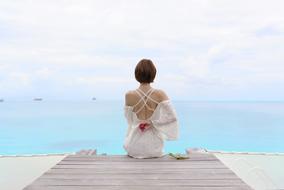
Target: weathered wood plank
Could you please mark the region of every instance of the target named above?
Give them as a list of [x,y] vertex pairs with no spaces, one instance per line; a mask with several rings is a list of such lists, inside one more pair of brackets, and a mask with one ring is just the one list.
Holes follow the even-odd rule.
[[138,169],[120,169],[118,170],[114,168],[110,169],[101,168],[97,169],[65,169],[53,168],[46,172],[51,173],[79,173],[83,174],[100,173],[134,173],[175,173],[188,172],[189,174],[193,173],[193,175],[198,172],[202,173],[213,173],[211,174],[218,173],[231,173],[233,172],[225,168],[224,169],[208,168],[188,169],[185,168],[185,169],[160,169],[158,170],[154,168],[146,170],[142,168]]
[[[135,158],[134,158],[128,155],[101,155],[103,154],[97,155],[84,155],[70,154],[72,155],[68,155],[68,157],[73,158],[81,158],[79,157],[84,158],[82,157],[86,158],[89,157],[89,158],[93,157],[100,158],[132,158],[138,160],[140,160]],[[189,154],[181,154],[184,155],[188,155],[192,158],[207,158],[214,157],[215,159],[215,155],[211,154],[202,154],[196,153],[193,153]],[[148,159],[166,159],[170,157],[172,157],[168,155],[170,154],[165,154],[164,156],[153,158],[145,158]]]
[[139,169],[141,168],[145,170],[154,168],[157,169],[202,169],[207,168],[222,169],[226,169],[226,168],[223,164],[219,163],[217,164],[198,164],[191,165],[193,164],[177,165],[152,165],[154,164],[148,165],[129,165],[125,164],[109,165],[108,164],[102,165],[57,165],[52,168],[57,169],[101,169],[99,168],[107,169],[113,169],[114,165],[116,168],[117,169]]
[[[120,158],[94,158],[96,157],[84,158],[80,157],[76,158],[68,158],[68,157],[63,160],[65,161],[75,161],[92,162],[96,161],[113,162],[150,162],[165,162],[170,163],[177,162],[176,158],[175,160],[174,158],[162,159],[157,160],[155,159],[142,159],[144,160],[129,158],[124,158],[126,159]],[[218,161],[218,159],[216,158],[189,158],[191,159],[179,160],[177,161],[182,162],[195,162],[212,161]]]
[[180,179],[168,180],[170,179],[134,179],[130,180],[126,179],[110,179],[112,180],[106,179],[47,179],[39,178],[34,184],[34,185],[41,186],[45,185],[54,186],[64,185],[75,186],[95,186],[108,185],[127,186],[131,185],[142,186],[157,186],[161,185],[174,186],[184,186],[186,185],[190,187],[191,186],[225,186],[223,187],[230,186],[240,186],[244,185],[242,181],[239,179],[229,179],[223,180],[225,179],[215,180],[201,179],[199,180],[195,179],[191,180],[187,179],[186,180]]
[[40,178],[53,179],[131,179],[183,179],[217,179],[237,179],[234,173],[219,173],[215,174],[209,173],[197,173],[199,172],[191,173],[185,172],[183,173],[136,173],[134,176],[133,173],[113,173],[103,174],[99,173],[87,174],[74,173],[72,174],[68,173],[64,174],[52,173],[47,173]]
[[[145,166],[145,162],[141,161],[142,162],[126,162],[120,161],[112,162],[96,161],[98,160],[88,161],[70,161],[62,160],[56,165],[141,165]],[[182,162],[177,161],[171,162],[165,162],[167,161],[159,162],[153,162],[147,161],[147,165],[161,166],[166,165],[188,165],[214,165],[218,164],[223,165],[220,161],[216,160],[212,161],[205,161],[199,162],[201,161]]]
[[219,187],[213,186],[215,187],[209,186],[205,187],[193,186],[189,188],[188,186],[182,186],[174,187],[174,188],[170,186],[124,186],[122,189],[122,186],[112,186],[109,185],[105,186],[96,186],[94,189],[94,186],[29,186],[23,190],[123,190],[150,190],[252,190],[246,186],[232,187]]
[[[126,160],[124,159],[135,161],[141,161],[141,159],[137,159],[130,157],[126,155],[98,155],[94,156],[84,155],[71,155],[67,157],[69,158],[78,159],[92,159],[113,160]],[[210,154],[191,154],[188,156],[191,158],[187,160],[194,159],[217,159],[214,155]],[[155,161],[165,160],[169,161],[170,160],[175,160],[175,159],[168,155],[166,155],[164,156],[159,158],[155,158],[154,157]],[[152,161],[154,159],[150,158],[148,159],[143,159],[143,161],[151,160]]]

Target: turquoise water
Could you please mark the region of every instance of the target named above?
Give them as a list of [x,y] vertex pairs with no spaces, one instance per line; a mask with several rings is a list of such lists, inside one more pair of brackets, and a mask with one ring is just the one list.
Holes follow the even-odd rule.
[[[118,154],[123,154],[125,153],[122,147],[127,126],[123,114],[123,102],[117,101],[108,101],[78,102],[48,101],[31,102],[0,102],[0,155],[23,154],[54,153],[73,152],[82,149],[93,148],[97,148],[99,153]],[[237,151],[270,152],[284,152],[284,102],[195,102],[177,101],[173,103],[177,112],[180,125],[180,139],[177,141],[167,142],[164,149],[168,152],[184,152],[186,147],[203,147],[212,150]]]

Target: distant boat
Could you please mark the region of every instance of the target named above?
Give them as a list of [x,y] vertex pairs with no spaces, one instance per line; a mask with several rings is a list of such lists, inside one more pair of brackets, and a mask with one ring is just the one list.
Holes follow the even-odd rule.
[[94,97],[91,99],[94,101],[97,99]]
[[35,98],[32,100],[37,101],[42,101],[44,99],[40,98]]
[[0,99],[0,102],[4,102],[4,99]]

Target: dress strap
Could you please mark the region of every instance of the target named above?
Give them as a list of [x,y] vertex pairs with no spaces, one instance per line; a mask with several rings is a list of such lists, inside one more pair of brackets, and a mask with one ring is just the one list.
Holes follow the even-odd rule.
[[156,89],[149,89],[146,93],[141,90],[142,89],[137,89],[136,92],[140,97],[140,100],[137,102],[138,103],[134,105],[134,107],[138,105],[142,100],[144,104],[144,105],[139,108],[135,113],[137,114],[138,113],[146,106],[149,110],[154,111],[154,109],[152,109],[152,108],[148,106],[147,102],[149,101],[147,100],[151,100],[156,103],[159,104],[159,103],[150,97],[151,95],[155,90]]
[[134,91],[137,93],[142,99],[142,97],[146,97],[152,94],[152,91],[154,91],[154,89],[150,88],[146,93],[142,91],[142,90],[138,88],[138,89]]
[[[134,91],[138,94],[138,95],[140,98],[140,100],[132,107],[136,107],[141,101],[143,101],[145,105],[145,100],[144,100],[146,96],[147,98],[148,94],[150,94],[152,89],[149,89],[146,93],[146,95],[142,90],[138,89]],[[142,91],[142,95],[141,93]]]
[[[149,99],[157,104],[159,104],[159,102],[158,102],[149,96],[155,91],[155,89],[153,89],[152,90],[149,95],[148,92],[152,89],[149,90],[145,93],[140,89],[136,89],[145,96],[148,98],[146,99]],[[147,94],[148,94],[148,95],[147,96]]]

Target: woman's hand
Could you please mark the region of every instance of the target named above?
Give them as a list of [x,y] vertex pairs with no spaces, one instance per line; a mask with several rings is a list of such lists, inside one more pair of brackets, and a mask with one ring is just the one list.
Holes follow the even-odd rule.
[[146,123],[140,123],[139,126],[138,126],[141,131],[142,132],[143,132],[152,126],[150,125],[152,124],[148,123],[144,122]]

